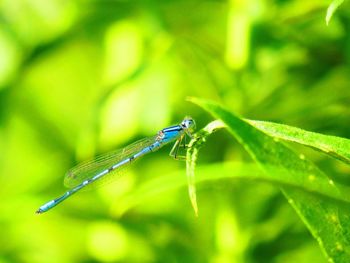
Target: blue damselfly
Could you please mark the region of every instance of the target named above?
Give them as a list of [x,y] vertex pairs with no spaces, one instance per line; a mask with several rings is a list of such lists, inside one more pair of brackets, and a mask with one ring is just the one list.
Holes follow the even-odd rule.
[[176,141],[170,153],[174,158],[182,158],[178,154],[179,148],[186,145],[184,138],[187,134],[190,137],[195,128],[195,121],[191,118],[187,117],[178,125],[172,126],[162,129],[155,136],[143,139],[132,144],[122,149],[101,155],[89,161],[79,164],[68,171],[65,176],[64,182],[70,189],[61,196],[42,205],[36,212],[38,214],[46,212],[74,194],[83,188],[88,186],[94,184],[104,178],[120,174],[121,170],[134,161],[147,154],[155,151],[167,144]]

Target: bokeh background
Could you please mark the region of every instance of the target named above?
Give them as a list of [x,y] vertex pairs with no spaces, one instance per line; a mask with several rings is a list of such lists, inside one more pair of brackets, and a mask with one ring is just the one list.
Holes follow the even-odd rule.
[[[252,119],[275,121],[318,132],[350,138],[349,126],[350,80],[349,60],[350,56],[350,4],[346,0],[326,27],[325,16],[330,1],[236,0],[99,1],[95,0],[1,0],[0,8],[0,262],[215,262],[326,262],[316,242],[276,187],[266,183],[243,180],[229,180],[209,181],[198,185],[199,218],[194,217],[185,184],[167,191],[157,191],[162,177],[172,174],[185,181],[185,163],[168,157],[168,146],[134,164],[116,183],[77,194],[44,215],[34,215],[38,206],[64,193],[63,180],[65,172],[78,162],[104,152],[122,147],[140,138],[153,135],[162,128],[180,122],[187,114],[196,119],[199,129],[213,119],[206,113],[185,100],[189,95],[218,101],[236,113]],[[223,130],[211,137],[199,156],[198,165],[203,171],[211,165],[234,161],[243,163],[252,162],[242,148]],[[347,176],[349,168],[318,153],[293,145],[329,173]],[[126,197],[132,197],[135,190],[149,180],[156,181],[149,197],[127,205]]]

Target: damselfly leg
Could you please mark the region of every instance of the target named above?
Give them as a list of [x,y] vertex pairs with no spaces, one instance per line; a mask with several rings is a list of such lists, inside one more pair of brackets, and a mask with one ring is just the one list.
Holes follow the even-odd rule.
[[186,134],[184,134],[178,139],[177,139],[174,145],[171,150],[169,155],[175,159],[178,160],[186,160],[186,153],[188,145],[186,142],[187,141]]

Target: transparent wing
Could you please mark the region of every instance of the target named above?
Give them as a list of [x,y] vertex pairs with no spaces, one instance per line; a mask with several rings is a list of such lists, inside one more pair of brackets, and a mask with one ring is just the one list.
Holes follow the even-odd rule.
[[[117,150],[100,155],[90,160],[81,163],[70,169],[66,174],[64,180],[64,185],[69,188],[72,188],[93,177],[99,173],[111,167],[121,161],[131,156],[154,143],[156,139],[156,135],[152,137],[145,138],[129,145],[122,149]],[[127,165],[124,165],[110,172],[91,184],[93,186],[104,184],[114,179],[121,174],[122,170],[124,170]]]

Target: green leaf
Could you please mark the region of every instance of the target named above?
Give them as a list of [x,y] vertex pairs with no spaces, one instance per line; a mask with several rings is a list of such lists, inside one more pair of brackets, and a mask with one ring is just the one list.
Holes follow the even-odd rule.
[[331,19],[335,12],[338,8],[344,1],[345,0],[333,0],[332,2],[327,9],[326,17],[325,20],[326,20],[326,24],[328,25]]
[[[341,205],[338,203],[315,194],[319,191],[342,198],[348,193],[345,188],[329,178],[311,162],[304,157],[297,154],[278,140],[253,127],[250,123],[237,116],[215,103],[201,99],[191,98],[190,101],[202,107],[215,117],[220,119],[226,124],[229,131],[244,147],[261,168],[263,172],[270,175],[274,175],[274,171],[270,167],[276,168],[282,172],[277,176],[283,176],[285,180],[293,185],[299,185],[300,189],[292,189],[282,186],[281,189],[288,201],[292,206],[316,239],[330,262],[350,262],[350,239],[348,231],[350,228],[350,214],[348,202]],[[314,193],[307,192],[303,189],[311,189]]]
[[188,182],[188,189],[190,200],[196,216],[198,216],[198,209],[196,196],[195,179],[195,167],[199,149],[205,142],[207,137],[217,130],[226,127],[223,123],[219,121],[213,121],[206,126],[195,134],[193,136],[188,146],[186,158],[186,171]]
[[299,128],[294,127],[282,124],[275,123],[262,121],[246,120],[255,127],[263,131],[273,137],[281,139],[298,143],[315,149],[325,153],[342,161],[350,165],[350,141],[349,139],[333,136],[325,135],[313,132],[306,131]]
[[[335,202],[344,201],[348,200],[339,200],[339,198],[331,192],[325,191],[321,188],[316,190],[310,189],[306,186],[305,187],[298,185],[296,181],[291,182],[285,177],[281,176],[282,171],[277,167],[270,166],[270,173],[264,173],[256,163],[228,162],[218,163],[202,165],[196,167],[196,183],[201,183],[207,181],[212,181],[226,179],[241,179],[254,180],[271,183],[276,185],[288,187],[301,188],[306,191],[313,192],[326,197],[334,199]],[[188,183],[184,175],[185,174],[184,170],[177,170],[179,171],[156,177],[139,185],[136,189],[127,194],[119,201],[118,199],[117,214],[122,214],[138,205],[146,202],[164,193],[186,186]]]

